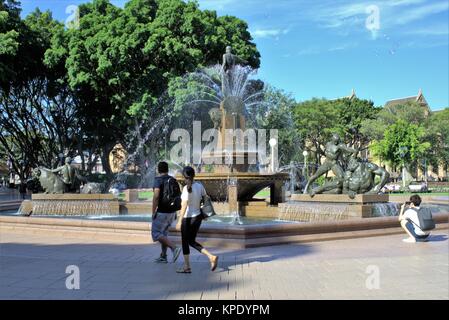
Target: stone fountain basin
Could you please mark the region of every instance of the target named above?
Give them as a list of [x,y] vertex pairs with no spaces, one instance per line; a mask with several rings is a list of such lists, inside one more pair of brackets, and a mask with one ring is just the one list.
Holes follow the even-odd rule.
[[[329,222],[238,226],[231,225],[221,226],[203,226],[199,233],[199,241],[207,246],[212,246],[238,248],[243,248],[294,243],[302,243],[364,237],[384,236],[394,234],[405,234],[399,224],[397,217],[382,217]],[[139,222],[93,221],[85,220],[11,216],[0,216],[0,231],[27,234],[50,234],[57,236],[95,241],[116,241],[128,243],[152,243],[150,235],[151,223]],[[433,216],[437,224],[436,233],[440,230],[447,230],[448,224],[448,213],[438,213]],[[180,242],[180,233],[172,227],[170,237],[176,241]]]

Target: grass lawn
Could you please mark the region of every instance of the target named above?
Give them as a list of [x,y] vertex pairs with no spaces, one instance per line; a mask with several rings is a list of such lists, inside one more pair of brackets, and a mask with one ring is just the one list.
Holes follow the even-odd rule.
[[[140,199],[138,200],[151,200],[153,196],[153,192],[151,191],[141,191],[143,192],[139,192],[138,198]],[[120,193],[118,199],[123,201],[125,199],[125,195],[124,193]]]
[[143,192],[139,192],[139,199],[152,199],[153,196],[153,192],[151,191],[145,191]]
[[[394,197],[395,196],[410,196],[414,194],[417,194],[421,196],[449,196],[449,192],[429,192],[427,193],[390,193],[390,196]],[[264,199],[270,197],[270,190],[269,188],[265,188],[256,194],[255,197],[256,198]],[[153,192],[151,191],[141,191],[143,192],[139,192],[139,200],[151,200],[153,196]],[[124,193],[119,194],[119,200],[124,200]]]
[[265,198],[270,197],[270,189],[268,188],[266,188],[258,192],[255,196],[255,198]]

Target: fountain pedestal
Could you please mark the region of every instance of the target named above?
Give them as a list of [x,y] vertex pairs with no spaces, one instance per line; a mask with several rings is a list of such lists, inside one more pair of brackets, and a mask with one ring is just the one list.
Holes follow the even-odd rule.
[[[283,187],[285,183],[289,179],[289,175],[286,173],[266,174],[262,173],[242,172],[216,173],[198,173],[194,179],[202,183],[211,199],[216,202],[227,202],[227,208],[223,211],[234,212],[240,212],[242,202],[252,201],[254,196],[263,189],[269,187],[270,189],[270,205],[277,205],[285,200],[285,191]],[[184,178],[177,176],[178,181],[182,182]]]
[[[307,215],[307,208],[309,207],[310,211],[318,214],[320,210],[330,221],[334,213],[336,220],[340,219],[357,218],[369,218],[374,216],[374,209],[377,204],[387,204],[389,201],[389,194],[358,194],[353,200],[347,194],[318,194],[313,197],[307,194],[291,194],[291,202],[284,204],[282,210],[286,212],[294,213],[296,208],[300,216],[302,214]],[[335,208],[335,213],[331,212],[333,207]]]
[[[220,207],[220,213],[226,214],[240,212],[245,203],[252,200],[255,195],[264,188],[270,187],[270,204],[275,205],[285,201],[284,188],[284,183],[289,180],[289,174],[285,173],[268,173],[250,172],[250,165],[256,166],[258,162],[258,152],[252,149],[248,150],[248,141],[245,137],[246,121],[244,114],[245,108],[245,104],[241,97],[233,96],[227,96],[220,104],[221,117],[220,130],[220,136],[218,140],[218,151],[208,154],[203,154],[202,159],[204,164],[211,164],[213,167],[213,172],[209,173],[198,173],[194,178],[203,184],[208,194],[214,202],[218,202],[224,204],[215,207]],[[183,182],[182,175],[177,176],[178,181]]]
[[290,199],[294,201],[313,202],[326,202],[349,203],[365,204],[378,203],[384,203],[389,201],[389,194],[362,194],[356,195],[354,199],[351,199],[348,195],[344,194],[318,194],[313,197],[307,194],[292,194]]

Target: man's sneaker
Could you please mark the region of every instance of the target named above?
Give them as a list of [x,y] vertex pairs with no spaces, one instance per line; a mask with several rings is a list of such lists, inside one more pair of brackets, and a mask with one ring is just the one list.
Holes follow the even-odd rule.
[[177,247],[173,250],[173,256],[172,263],[175,263],[177,260],[180,254],[181,250],[181,248]]
[[416,239],[411,237],[412,238],[403,239],[403,242],[410,243],[416,243]]
[[167,258],[168,257],[161,256],[155,259],[154,260],[155,263],[168,263]]

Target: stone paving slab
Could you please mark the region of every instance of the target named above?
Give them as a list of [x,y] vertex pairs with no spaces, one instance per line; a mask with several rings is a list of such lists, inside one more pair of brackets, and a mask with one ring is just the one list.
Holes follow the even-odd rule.
[[[182,255],[177,264],[153,264],[152,259],[160,254],[157,244],[124,243],[64,238],[48,235],[26,235],[3,231],[0,235],[0,299],[137,299],[141,300],[152,299],[261,299],[265,300],[296,299],[449,299],[449,246],[447,230],[438,230],[432,236],[430,242],[413,244],[402,243],[403,235],[394,235],[372,238],[364,238],[255,248],[238,250],[210,248],[220,256],[219,267],[215,273],[210,272],[207,258],[194,251],[191,258],[193,274],[175,274],[176,269],[182,262]],[[66,289],[66,268],[70,265],[78,266],[80,271],[80,290],[70,290]],[[379,272],[379,289],[368,289],[366,284],[372,272],[369,268],[373,268]]]

